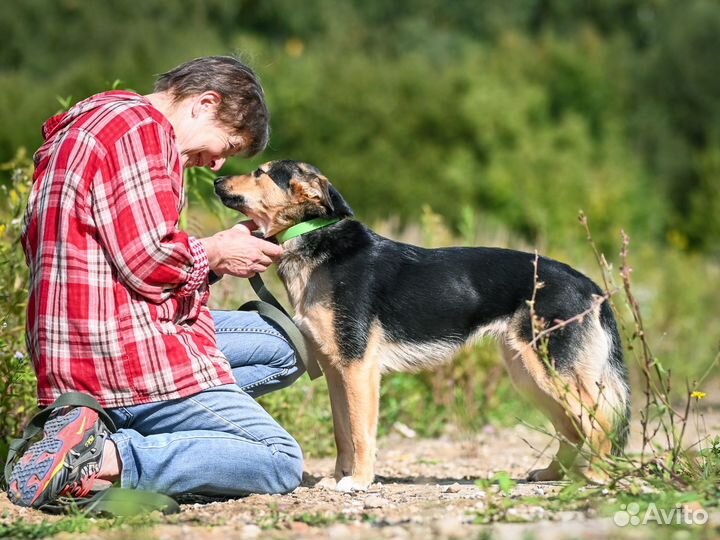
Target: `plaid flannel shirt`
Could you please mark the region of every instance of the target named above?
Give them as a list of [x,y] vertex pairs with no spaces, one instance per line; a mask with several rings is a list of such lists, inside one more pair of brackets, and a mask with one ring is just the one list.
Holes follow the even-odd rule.
[[105,407],[125,406],[188,396],[210,387],[234,382],[228,362],[217,348],[213,321],[206,304],[209,295],[207,255],[201,243],[177,228],[184,197],[182,167],[173,129],[165,117],[144,98],[134,93],[114,91],[92,96],[61,115],[51,118],[43,127],[44,143],[35,155],[34,181],[26,210],[22,240],[30,275],[26,336],[28,349],[37,375],[39,403],[46,406],[64,391],[81,391],[93,395]]

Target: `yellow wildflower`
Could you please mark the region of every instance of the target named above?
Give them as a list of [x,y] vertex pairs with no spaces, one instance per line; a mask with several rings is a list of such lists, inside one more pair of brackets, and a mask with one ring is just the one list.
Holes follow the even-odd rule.
[[706,393],[705,392],[697,391],[693,391],[691,394],[691,398],[697,399],[698,400],[702,399],[706,397]]

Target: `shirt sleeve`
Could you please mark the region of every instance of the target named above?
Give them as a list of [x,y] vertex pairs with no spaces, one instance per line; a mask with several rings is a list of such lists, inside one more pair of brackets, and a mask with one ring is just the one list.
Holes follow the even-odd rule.
[[173,296],[188,296],[207,284],[209,267],[207,254],[200,241],[179,230],[179,215],[183,193],[183,181],[180,171],[174,172],[170,165],[170,157],[177,152],[170,134],[154,120],[148,119],[135,126],[109,148],[93,184],[91,203],[93,216],[100,240],[120,279],[128,288],[152,302],[161,303]]

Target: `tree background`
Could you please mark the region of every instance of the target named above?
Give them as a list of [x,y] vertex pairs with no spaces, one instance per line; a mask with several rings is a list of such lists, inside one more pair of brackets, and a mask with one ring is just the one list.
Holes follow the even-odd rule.
[[[0,24],[0,115],[4,129],[0,135],[0,162],[8,162],[18,147],[37,148],[41,123],[59,108],[57,96],[73,102],[113,86],[150,92],[154,75],[199,55],[237,53],[261,75],[273,116],[271,148],[262,158],[292,157],[316,163],[340,188],[363,219],[398,216],[405,221],[415,219],[420,205],[426,202],[457,227],[462,205],[493,218],[529,240],[561,244],[575,233],[573,217],[580,206],[592,217],[603,240],[622,226],[635,236],[717,256],[720,251],[720,5],[717,1],[621,0],[516,0],[512,2],[417,0],[413,1],[165,0],[126,1],[32,0],[7,3]],[[246,170],[250,164],[237,161],[228,165],[229,171]]]
[[[94,93],[118,87],[149,94],[155,76],[199,55],[236,54],[254,68],[264,84],[272,116],[271,147],[255,161],[230,160],[223,173],[248,171],[261,162],[278,158],[300,159],[317,165],[346,196],[358,216],[392,235],[427,245],[492,243],[540,250],[599,278],[576,215],[581,208],[589,216],[596,240],[611,262],[617,259],[621,227],[632,237],[639,291],[658,353],[676,371],[691,379],[716,355],[720,338],[719,293],[716,286],[720,271],[720,3],[714,0],[515,0],[507,3],[488,0],[303,0],[143,0],[28,0],[5,2],[0,20],[0,164],[0,182],[6,196],[0,203],[4,305],[0,352],[10,374],[23,356],[23,288],[26,282],[16,240],[23,187],[18,185],[23,149],[29,154],[40,145],[40,124],[59,110]],[[404,418],[408,410],[425,410],[426,425],[442,426],[445,406],[488,405],[480,419],[508,404],[493,377],[479,381],[472,365],[492,374],[495,356],[481,347],[439,378],[391,378],[384,388],[386,423]],[[18,412],[17,397],[8,392],[1,410]],[[194,221],[208,219],[199,228],[216,226],[200,211]],[[440,397],[431,402],[421,397],[423,388]],[[456,389],[443,390],[446,379],[457,383]],[[298,422],[290,409],[287,422]]]

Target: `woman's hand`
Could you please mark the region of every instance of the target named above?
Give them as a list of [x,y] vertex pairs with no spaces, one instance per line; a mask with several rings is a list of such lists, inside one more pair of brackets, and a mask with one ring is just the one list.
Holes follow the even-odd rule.
[[221,231],[210,237],[199,239],[208,254],[209,268],[218,275],[232,275],[237,277],[248,278],[258,273],[263,272],[282,255],[282,248],[275,244],[251,235],[251,227],[245,224],[238,224],[229,229]]

